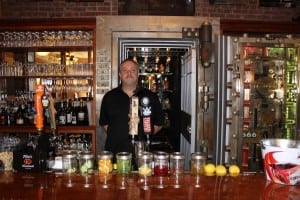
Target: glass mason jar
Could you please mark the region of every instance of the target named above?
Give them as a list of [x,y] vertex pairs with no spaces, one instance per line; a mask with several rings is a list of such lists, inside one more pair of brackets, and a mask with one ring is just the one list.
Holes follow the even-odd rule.
[[131,164],[132,154],[128,152],[120,152],[116,154],[117,166],[117,173],[120,174],[130,174],[131,170]]
[[206,158],[205,154],[204,154],[200,152],[195,152],[191,154],[191,174],[194,175],[199,175],[204,174],[204,167],[206,163]]
[[113,167],[112,160],[113,156],[112,152],[108,151],[102,151],[98,156],[98,170],[99,174],[108,174],[112,171]]
[[62,162],[63,172],[66,173],[76,173],[77,171],[78,164],[77,159],[77,155],[75,151],[67,151],[63,152],[62,158]]
[[79,156],[79,167],[80,173],[85,174],[92,174],[94,171],[94,156],[92,152],[90,151],[83,151],[85,152],[81,152]]
[[154,155],[154,175],[159,176],[168,176],[169,164],[169,154],[165,152],[156,152]]
[[149,152],[144,152],[139,156],[138,163],[138,171],[140,176],[151,176],[152,174],[152,168],[153,154]]
[[184,154],[180,152],[175,152],[170,155],[170,171],[171,175],[179,175],[184,173]]

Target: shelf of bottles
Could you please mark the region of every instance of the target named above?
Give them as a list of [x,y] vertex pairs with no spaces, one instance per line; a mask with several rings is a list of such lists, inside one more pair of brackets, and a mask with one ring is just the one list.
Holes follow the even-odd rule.
[[[0,31],[0,48],[1,52],[0,61],[0,75],[1,79],[0,94],[1,112],[0,125],[12,126],[17,125],[35,125],[34,115],[35,113],[33,99],[36,79],[39,79],[41,83],[46,87],[45,92],[53,97],[55,103],[56,113],[56,125],[82,126],[93,125],[91,104],[93,96],[93,55],[92,51],[93,41],[93,30],[79,30],[67,30],[17,31]],[[24,85],[21,90],[16,90],[14,96],[10,90],[10,94],[6,93],[12,80],[20,80],[21,85],[24,81]],[[49,124],[49,118],[48,109],[45,107],[45,125]],[[73,53],[84,57],[74,57]],[[44,98],[49,98],[46,94]]]
[[[55,135],[51,135],[49,138],[50,147],[53,148],[54,153],[53,157],[57,155],[61,155],[63,151],[67,150],[71,150],[77,152],[87,151],[91,151],[93,150],[92,143],[92,136],[89,134],[80,134],[66,133],[62,133],[64,134]],[[19,135],[15,134],[5,135],[0,135],[0,152],[11,152],[17,149],[19,145],[21,145],[27,143],[27,146],[35,147],[37,145],[39,136],[38,134],[33,132],[32,133],[28,132],[30,133]]]
[[147,56],[142,59],[144,60],[139,60],[140,67],[139,72],[139,82],[140,86],[147,88],[158,95],[158,97],[162,105],[162,108],[164,112],[164,127],[167,128],[170,126],[170,114],[169,112],[171,108],[171,101],[172,89],[173,73],[170,69],[170,61],[171,57],[163,56],[160,57],[156,56],[149,57]]
[[263,138],[286,138],[290,139],[296,137],[297,106],[298,84],[297,80],[298,62],[298,56],[297,48],[279,47],[266,47],[250,46],[243,46],[243,78],[244,76],[243,84],[244,88],[243,97],[243,130],[244,128],[243,136],[244,140],[256,142]]
[[296,135],[296,131],[297,107],[298,85],[297,81],[298,79],[297,74],[298,68],[297,63],[298,65],[298,56],[297,49],[295,48],[287,48],[286,51],[286,70],[285,74],[286,80],[286,101],[285,114],[286,112],[285,119],[284,133],[285,138],[290,139],[294,139]]

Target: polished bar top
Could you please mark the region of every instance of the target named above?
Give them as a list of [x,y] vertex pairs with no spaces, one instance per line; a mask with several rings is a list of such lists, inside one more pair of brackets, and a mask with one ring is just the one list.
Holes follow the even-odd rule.
[[149,177],[146,181],[141,179],[136,173],[126,176],[119,175],[114,173],[107,176],[99,176],[97,172],[92,175],[83,175],[77,174],[69,175],[65,174],[37,173],[20,173],[6,172],[0,174],[0,199],[53,199],[57,200],[62,199],[66,200],[73,199],[84,199],[88,200],[92,199],[117,200],[136,200],[144,199],[165,200],[174,199],[178,200],[207,199],[217,200],[222,199],[228,199],[232,200],[237,199],[264,199],[281,200],[288,199],[295,200],[300,198],[300,185],[296,186],[286,186],[270,182],[265,179],[265,175],[261,173],[257,174],[241,174],[237,177],[225,176],[221,177],[213,176],[209,177],[205,176],[194,177],[187,173],[181,176],[175,177],[171,176],[165,177]]

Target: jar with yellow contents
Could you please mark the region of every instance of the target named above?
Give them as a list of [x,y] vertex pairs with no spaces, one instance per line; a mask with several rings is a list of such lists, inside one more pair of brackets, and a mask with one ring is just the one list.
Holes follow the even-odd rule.
[[204,167],[206,163],[206,157],[203,153],[199,152],[195,152],[191,154],[191,174],[194,175],[199,175],[204,174]]
[[102,151],[98,156],[98,171],[100,175],[107,174],[108,174],[113,170],[113,166],[112,161],[113,156],[112,152],[108,151]]
[[152,174],[152,170],[153,154],[149,152],[143,152],[139,157],[138,161],[138,165],[139,181],[141,185],[142,188],[146,190],[150,188],[149,178]]
[[138,163],[139,167],[138,165],[138,171],[140,176],[151,176],[152,174],[152,168],[153,154],[149,152],[143,152],[139,158]]

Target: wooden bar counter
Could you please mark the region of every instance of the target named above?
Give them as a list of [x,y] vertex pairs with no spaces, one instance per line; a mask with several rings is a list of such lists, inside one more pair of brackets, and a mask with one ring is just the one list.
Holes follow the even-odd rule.
[[228,199],[232,200],[237,199],[263,199],[282,200],[289,199],[293,200],[300,199],[300,186],[286,186],[274,183],[268,182],[263,173],[253,174],[242,174],[236,177],[227,176],[219,177],[215,176],[209,177],[205,176],[195,177],[188,174],[178,177],[149,177],[146,182],[149,187],[144,187],[145,181],[142,182],[137,173],[133,173],[128,176],[124,176],[113,173],[107,176],[99,176],[96,171],[95,174],[86,176],[78,174],[69,175],[65,174],[37,173],[20,173],[6,172],[0,174],[0,200],[31,199],[51,199],[60,200],[83,199],[88,200],[92,199],[115,200],[138,200],[142,199],[165,200],[174,199],[178,200],[207,199],[217,200],[222,199]]

